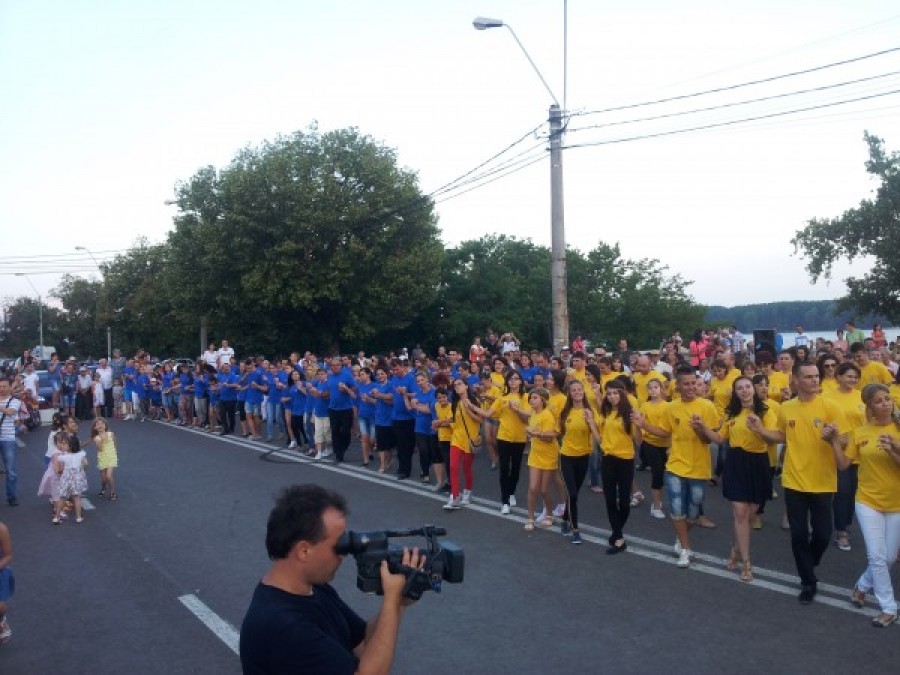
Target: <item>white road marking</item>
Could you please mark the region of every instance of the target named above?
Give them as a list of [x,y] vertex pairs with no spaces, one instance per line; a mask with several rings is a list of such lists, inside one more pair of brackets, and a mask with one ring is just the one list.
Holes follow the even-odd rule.
[[[221,441],[297,463],[313,465],[320,469],[382,485],[442,503],[447,499],[445,494],[432,492],[429,487],[411,480],[401,481],[348,464],[336,464],[323,460],[316,461],[285,448],[275,449],[268,445],[239,438],[225,437],[216,437]],[[741,582],[738,574],[724,569],[725,558],[695,552],[689,570],[704,573],[754,588],[762,588],[787,595],[797,596],[799,589],[799,578],[787,573],[760,567],[753,567],[754,582]],[[629,535],[627,553],[669,564],[675,565],[677,560],[672,554],[672,544]],[[819,583],[815,602],[853,613],[870,615],[872,610],[865,608],[856,608],[848,602],[849,589],[825,583]],[[527,512],[521,507],[514,507],[511,515],[500,515],[498,502],[476,497],[472,504],[463,508],[495,517],[525,524]],[[598,527],[581,524],[580,530],[585,541],[606,546],[610,531]],[[208,433],[175,426],[179,430],[209,436]],[[547,533],[559,535],[558,528]],[[836,595],[838,598],[827,597],[825,593]],[[770,582],[759,577],[776,580]]]
[[193,594],[186,594],[177,599],[206,626],[218,638],[237,655],[239,655],[239,632],[230,624],[217,615],[214,611]]

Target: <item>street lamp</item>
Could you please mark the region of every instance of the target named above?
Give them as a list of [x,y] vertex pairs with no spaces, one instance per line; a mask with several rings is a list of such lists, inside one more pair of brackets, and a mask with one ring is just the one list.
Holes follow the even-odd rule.
[[[508,29],[554,102],[549,109],[551,181],[551,281],[553,350],[557,353],[568,344],[569,331],[564,210],[562,161],[563,112],[556,97],[541,73],[510,25],[498,19],[479,17],[473,20],[474,29],[481,30],[503,27]],[[564,56],[567,50],[566,40],[564,40]]]
[[[104,296],[104,311],[108,322],[108,298],[106,297],[105,278],[104,271],[93,254],[88,248],[81,246],[75,246],[75,250],[86,252],[94,263],[101,275],[101,283],[103,284]],[[107,359],[111,359],[111,328],[107,322],[106,332],[107,340]]]
[[26,273],[15,273],[16,276],[25,278],[31,286],[38,298],[39,306],[39,330],[40,360],[45,358],[44,350],[43,331],[42,304],[42,299],[41,295],[37,290],[30,278]]

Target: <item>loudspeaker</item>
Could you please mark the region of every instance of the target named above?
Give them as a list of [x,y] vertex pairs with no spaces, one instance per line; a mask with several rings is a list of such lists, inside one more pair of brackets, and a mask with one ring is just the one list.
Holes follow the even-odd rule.
[[776,334],[775,330],[769,329],[753,330],[754,352],[755,355],[761,351],[767,351],[773,358],[777,359],[778,354],[776,350]]

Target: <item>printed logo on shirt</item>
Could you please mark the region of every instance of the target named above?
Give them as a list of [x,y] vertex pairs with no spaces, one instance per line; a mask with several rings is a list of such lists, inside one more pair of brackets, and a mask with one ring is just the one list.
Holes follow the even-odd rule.
[[813,421],[813,426],[818,428],[818,427],[822,426],[823,422],[820,418],[814,418]]
[[789,420],[789,427],[793,429],[796,425],[796,421],[794,420]]
[[867,439],[862,439],[860,443],[859,442],[860,447],[864,447],[869,444],[869,439],[865,438]]

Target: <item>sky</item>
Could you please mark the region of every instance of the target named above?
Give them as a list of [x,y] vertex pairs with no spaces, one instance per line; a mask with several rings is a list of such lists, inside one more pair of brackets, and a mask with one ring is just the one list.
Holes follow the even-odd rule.
[[[509,170],[434,196],[443,240],[449,246],[494,232],[550,245],[550,171],[546,145],[548,93],[507,29],[474,30],[476,15],[500,19],[513,29],[568,115],[563,161],[566,241],[584,252],[602,242],[617,243],[627,258],[654,258],[693,283],[689,291],[699,303],[715,305],[836,298],[845,292],[841,278],[866,273],[868,261],[837,265],[833,282],[813,285],[789,240],[811,218],[835,217],[871,195],[875,184],[865,171],[864,130],[884,138],[888,150],[900,150],[900,51],[868,55],[900,47],[900,9],[883,0],[758,0],[752,3],[569,0],[564,31],[564,0],[362,1],[321,2],[172,0],[0,2],[0,233],[0,297],[13,297],[49,293],[64,271],[99,278],[94,262],[75,246],[87,247],[100,263],[142,238],[161,243],[172,224],[174,187],[206,164],[222,168],[244,147],[316,124],[321,131],[352,126],[396,150],[400,164],[417,172],[423,193],[436,191],[512,145],[484,168]],[[673,97],[680,100],[601,113],[594,111]],[[813,72],[746,86],[734,86],[816,68]],[[668,133],[711,125],[702,131]]]

